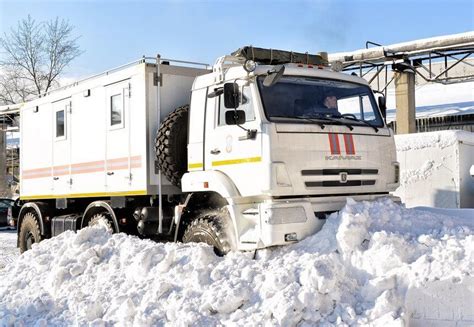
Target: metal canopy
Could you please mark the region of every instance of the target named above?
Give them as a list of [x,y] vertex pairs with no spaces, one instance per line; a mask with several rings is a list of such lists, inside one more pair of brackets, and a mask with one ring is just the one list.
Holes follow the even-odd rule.
[[[388,69],[399,71],[410,70],[427,82],[446,84],[452,84],[474,80],[473,64],[468,61],[474,54],[474,32],[468,32],[457,34],[430,38],[384,46],[370,41],[366,41],[366,48],[351,52],[329,54],[329,60],[332,64],[341,63],[344,71],[357,72],[359,76],[363,77],[370,73],[374,72],[369,81],[370,84],[376,79],[379,86],[378,91],[385,92],[393,80],[387,80]],[[463,74],[452,75],[452,68],[460,64],[471,66]],[[433,63],[443,63],[444,67],[441,72],[434,70]],[[381,83],[379,77],[383,72],[386,80]],[[377,46],[369,48],[370,44]]]

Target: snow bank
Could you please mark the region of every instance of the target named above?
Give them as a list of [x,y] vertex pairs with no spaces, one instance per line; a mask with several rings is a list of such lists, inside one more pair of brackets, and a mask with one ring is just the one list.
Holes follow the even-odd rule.
[[17,231],[9,228],[10,227],[4,227],[0,229],[0,269],[4,268],[8,264],[12,262],[17,258],[19,254],[19,250],[16,246],[17,236]]
[[[0,325],[83,325],[104,326],[112,324],[144,326],[155,325],[254,325],[309,326],[317,324],[325,326],[368,325],[401,326],[412,323],[448,318],[470,323],[474,322],[470,306],[473,296],[471,276],[474,244],[472,219],[446,216],[430,212],[404,208],[386,199],[375,202],[355,202],[349,199],[343,211],[330,216],[320,232],[294,245],[259,251],[255,260],[252,253],[232,253],[223,258],[216,257],[210,247],[199,244],[160,244],[121,234],[110,235],[99,227],[83,229],[76,234],[67,232],[38,244],[0,272]],[[419,298],[433,298],[429,290],[441,290],[444,300],[450,301],[451,306],[439,307],[434,317],[432,307],[425,308]],[[459,290],[452,299],[449,291],[453,289]]]
[[474,133],[463,131],[442,131],[434,132],[399,135],[395,136],[397,152],[397,159],[400,163],[400,187],[396,190],[395,195],[399,196],[408,207],[423,206],[446,208],[474,208],[474,179],[470,175],[469,169],[474,163]]

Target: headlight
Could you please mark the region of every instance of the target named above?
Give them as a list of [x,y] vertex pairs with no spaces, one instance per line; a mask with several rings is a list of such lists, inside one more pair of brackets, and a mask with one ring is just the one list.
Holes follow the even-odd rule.
[[274,187],[291,187],[292,185],[291,181],[286,168],[285,164],[280,162],[273,162],[272,165],[272,170],[273,176],[275,183]]
[[243,66],[243,67],[248,73],[253,72],[256,68],[257,65],[256,62],[250,59],[246,60]]

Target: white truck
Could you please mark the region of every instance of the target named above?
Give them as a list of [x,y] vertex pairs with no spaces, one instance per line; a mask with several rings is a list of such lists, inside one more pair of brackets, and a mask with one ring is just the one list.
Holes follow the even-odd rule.
[[[298,241],[320,230],[327,214],[342,209],[348,196],[358,200],[371,200],[388,195],[399,186],[399,166],[397,162],[393,134],[384,121],[384,97],[379,98],[380,111],[367,82],[361,78],[333,71],[324,56],[249,47],[244,47],[230,55],[220,57],[212,68],[194,63],[157,58],[146,58],[49,93],[24,105],[21,111],[21,199],[23,203],[17,222],[19,248],[24,252],[33,244],[67,230],[76,230],[92,224],[103,224],[112,232],[124,232],[158,240],[209,243],[220,255],[232,250],[251,250]],[[328,95],[338,107],[327,108]]]

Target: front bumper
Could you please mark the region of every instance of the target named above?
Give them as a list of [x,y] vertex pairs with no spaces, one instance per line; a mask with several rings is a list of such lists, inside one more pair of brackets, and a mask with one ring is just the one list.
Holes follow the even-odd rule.
[[[325,222],[326,214],[341,210],[345,205],[347,200],[347,196],[336,196],[334,197],[311,197],[291,199],[275,199],[269,200],[259,203],[257,207],[240,209],[234,207],[233,210],[239,210],[242,214],[240,221],[246,221],[246,223],[237,223],[238,244],[239,250],[250,250],[264,248],[277,245],[283,245],[296,242],[316,233],[321,229]],[[399,198],[391,196],[387,194],[373,194],[369,195],[355,195],[350,197],[357,201],[372,201],[378,198],[384,197],[388,197],[396,202],[400,202]],[[251,221],[249,225],[249,213],[252,213]]]

